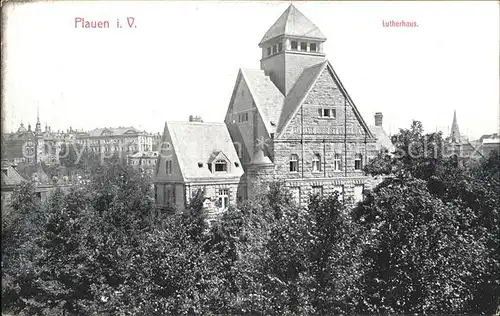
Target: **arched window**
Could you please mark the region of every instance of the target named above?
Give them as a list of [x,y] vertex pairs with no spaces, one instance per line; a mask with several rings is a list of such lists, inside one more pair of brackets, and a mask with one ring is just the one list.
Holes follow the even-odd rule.
[[298,172],[298,155],[294,154],[293,153],[290,157],[290,163],[289,161],[290,169],[288,169],[292,172]]
[[317,172],[321,171],[321,156],[319,154],[315,154],[313,158],[312,165],[312,170],[313,172]]
[[363,165],[362,161],[363,157],[362,154],[356,154],[355,159],[355,170],[361,170],[363,166],[361,165]]

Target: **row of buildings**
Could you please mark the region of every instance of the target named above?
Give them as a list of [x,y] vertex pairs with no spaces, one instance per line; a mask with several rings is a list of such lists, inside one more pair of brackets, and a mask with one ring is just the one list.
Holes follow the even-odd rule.
[[123,155],[133,165],[142,164],[143,157],[150,157],[146,164],[154,157],[156,157],[161,136],[159,133],[155,134],[140,130],[133,127],[99,128],[89,131],[75,130],[71,128],[65,131],[54,131],[47,124],[43,130],[37,114],[37,122],[33,130],[29,123],[27,129],[21,121],[17,131],[2,135],[2,159],[15,164],[23,163],[30,164],[44,163],[48,165],[56,165],[60,162],[59,158],[67,152],[69,147],[73,146],[79,150],[84,150],[98,154],[110,156],[116,153]]

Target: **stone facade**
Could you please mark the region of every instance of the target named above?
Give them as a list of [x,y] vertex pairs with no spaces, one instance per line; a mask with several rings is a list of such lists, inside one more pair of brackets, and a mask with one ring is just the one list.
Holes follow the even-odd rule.
[[[262,49],[263,57],[261,61],[262,76],[238,76],[225,121],[234,143],[244,146],[242,160],[245,171],[244,179],[239,188],[243,198],[253,199],[257,191],[270,181],[283,180],[301,204],[306,204],[312,193],[328,194],[338,190],[345,201],[361,200],[363,190],[373,186],[376,181],[364,175],[362,168],[378,153],[377,139],[365,122],[322,51],[322,44],[326,39],[312,22],[291,5],[271,28],[259,45]],[[246,112],[252,113],[249,120],[239,124],[234,123],[238,114]],[[276,100],[274,104],[261,101],[266,98]],[[240,70],[240,74],[251,73],[251,70]],[[301,35],[302,30],[315,30]],[[273,88],[281,94],[281,101]],[[379,120],[381,126],[381,113],[377,113]]]

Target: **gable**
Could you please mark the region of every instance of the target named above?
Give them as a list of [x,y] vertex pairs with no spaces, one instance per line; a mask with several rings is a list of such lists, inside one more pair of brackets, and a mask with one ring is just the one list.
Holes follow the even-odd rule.
[[[225,122],[232,138],[232,141],[238,144],[239,148],[235,148],[241,155],[242,161],[249,161],[251,158],[249,153],[253,153],[253,126],[252,122],[253,118],[253,111],[255,108],[255,104],[253,98],[246,82],[242,74],[242,70],[240,70],[237,79],[229,107],[226,116]],[[238,115],[244,115],[244,113],[248,113],[248,122],[239,122]]]
[[221,151],[214,151],[214,152],[210,157],[208,161],[208,163],[212,163],[213,161],[222,160],[226,161],[226,162],[230,163],[230,161],[226,155]]
[[[164,132],[162,138],[161,142],[158,147],[159,147],[157,163],[156,162],[155,178],[159,180],[172,181],[176,181],[183,182],[184,180],[181,167],[172,143],[172,139],[168,129],[167,124],[165,124]],[[170,175],[166,175],[166,161],[172,160],[172,171]]]
[[[306,69],[297,82],[292,90],[293,94],[291,97],[287,96],[289,103],[285,103],[288,113],[288,116],[284,109],[280,121],[278,138],[287,138],[296,136],[302,132],[306,134],[335,135],[344,135],[346,131],[348,135],[365,136],[369,138],[375,138],[361,116],[359,112],[328,61],[326,62]],[[330,109],[334,111],[334,117],[326,118],[321,116],[318,112],[323,109]]]

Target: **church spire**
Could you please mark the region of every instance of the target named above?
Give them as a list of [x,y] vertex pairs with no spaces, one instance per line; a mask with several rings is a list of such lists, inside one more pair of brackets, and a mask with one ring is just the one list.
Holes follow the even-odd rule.
[[39,108],[37,105],[37,121],[35,129],[36,132],[41,132],[41,124],[39,116]]
[[456,143],[459,142],[460,142],[461,138],[459,128],[457,121],[456,113],[456,109],[454,112],[454,113],[452,125],[451,130],[451,141]]

